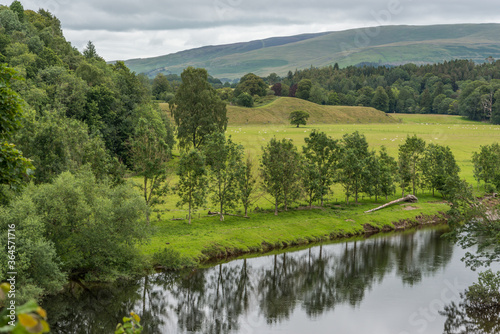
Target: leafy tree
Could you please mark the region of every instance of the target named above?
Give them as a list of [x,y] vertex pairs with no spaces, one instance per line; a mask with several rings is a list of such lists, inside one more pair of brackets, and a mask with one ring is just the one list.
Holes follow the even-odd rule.
[[271,88],[272,91],[274,91],[275,96],[282,96],[282,84],[278,82],[279,83],[275,83]]
[[[34,167],[29,159],[25,158],[19,150],[10,141],[15,133],[20,129],[23,116],[23,102],[17,93],[10,88],[11,81],[17,78],[14,70],[0,64],[0,159],[0,185],[6,185],[15,190],[20,189],[32,175]],[[4,196],[0,192],[0,199]]]
[[321,207],[324,203],[324,196],[328,194],[330,188],[334,181],[336,169],[336,165],[339,159],[339,152],[340,148],[337,140],[327,136],[324,132],[320,132],[313,130],[305,141],[306,145],[303,148],[304,162],[305,166],[304,171],[308,175],[305,179],[305,189],[309,196],[309,205],[311,206],[313,200],[321,200]]
[[340,105],[341,103],[337,93],[335,92],[330,92],[328,96],[327,103],[325,104],[330,105]]
[[294,96],[301,99],[308,100],[310,96],[310,92],[312,87],[312,83],[310,79],[301,79],[297,85],[296,91]]
[[85,49],[84,48],[83,55],[84,57],[90,60],[95,59],[100,60],[102,59],[98,54],[96,49],[95,46],[92,41],[88,41],[88,42]]
[[368,150],[368,145],[365,136],[356,131],[351,134],[344,134],[342,142],[342,151],[339,163],[340,172],[339,175],[339,182],[343,185],[346,195],[346,200],[348,204],[350,195],[354,195],[356,203],[358,203],[358,196],[362,189],[366,187],[369,172],[366,168],[370,158],[370,154]]
[[214,132],[224,132],[227,126],[226,105],[219,98],[214,88],[208,83],[207,79],[208,75],[206,69],[187,67],[181,75],[182,83],[177,90],[174,101],[171,105],[172,114],[177,126],[177,136],[180,148],[187,149],[190,147],[198,148],[203,144],[207,135]]
[[236,100],[237,100],[237,104],[244,107],[250,108],[254,106],[254,101],[253,97],[249,94],[245,92],[239,95]]
[[434,197],[434,191],[437,190],[442,193],[446,190],[447,178],[458,178],[458,174],[460,170],[455,160],[454,156],[449,147],[431,143],[426,148],[421,161],[420,161],[422,172],[423,183],[429,186],[432,190],[433,195]]
[[256,75],[252,73],[248,73],[241,78],[238,84],[235,89],[235,96],[239,96],[242,93],[247,93],[252,96],[256,95],[261,96],[265,96],[268,88],[264,81]]
[[87,165],[74,174],[65,172],[58,176],[52,183],[40,185],[31,188],[25,194],[34,204],[35,210],[45,229],[43,236],[53,244],[57,255],[61,262],[59,268],[71,278],[83,278],[87,280],[111,280],[138,272],[144,269],[141,256],[137,246],[148,237],[148,232],[142,219],[146,207],[143,199],[131,185],[125,184],[113,186],[105,182],[97,182],[90,169]]
[[207,172],[205,166],[205,157],[197,150],[193,149],[183,154],[180,159],[177,173],[179,177],[179,182],[177,186],[177,190],[180,200],[177,204],[177,206],[181,206],[188,203],[188,223],[191,224],[191,212],[205,203],[205,195],[207,186],[206,181],[206,176]]
[[388,96],[386,91],[383,87],[379,86],[378,86],[375,92],[371,101],[371,106],[377,109],[385,112],[389,112],[389,96]]
[[310,92],[309,98],[308,100],[314,103],[319,104],[324,104],[326,99],[326,94],[323,88],[321,88],[321,86],[317,84],[314,84],[311,89]]
[[397,175],[398,166],[396,161],[393,157],[389,156],[385,147],[386,146],[382,146],[378,156],[378,160],[380,168],[380,184],[379,186],[380,194],[385,196],[387,201],[388,196],[393,194],[395,191],[395,183]]
[[11,10],[17,14],[18,19],[21,23],[24,22],[24,8],[20,1],[15,0],[17,1],[13,1],[9,7],[10,9]]
[[208,177],[212,195],[212,200],[214,204],[219,205],[220,211],[220,221],[225,220],[223,215],[228,208],[234,208],[238,200],[238,182],[239,176],[242,171],[242,161],[243,147],[233,142],[230,138],[226,139],[224,133],[213,133],[208,138],[203,150],[206,157],[206,164],[208,167]]
[[245,217],[248,217],[248,209],[251,204],[255,201],[256,197],[254,196],[256,188],[256,183],[257,181],[253,174],[254,164],[252,158],[248,155],[245,162],[242,167],[237,181],[238,183],[239,197],[242,204],[244,208]]
[[[420,161],[424,153],[425,147],[425,141],[415,135],[411,137],[408,135],[404,144],[399,145],[399,149],[400,171],[402,180],[408,177],[402,174],[407,172],[412,186],[412,191],[413,195],[416,195],[416,190],[419,183],[420,178],[421,174],[421,168]],[[404,193],[404,187],[403,190]]]
[[275,206],[275,215],[278,215],[278,204],[283,203],[286,212],[289,204],[298,197],[300,189],[299,183],[300,179],[301,161],[300,156],[291,140],[283,139],[280,141],[273,137],[263,150],[261,161],[261,174],[265,190],[274,198]]
[[289,116],[290,123],[293,125],[297,125],[296,126],[298,129],[299,125],[305,125],[307,124],[307,120],[309,117],[309,113],[301,110],[297,110],[292,112],[291,112]]
[[489,145],[480,146],[480,152],[474,152],[472,157],[472,161],[474,165],[474,176],[478,182],[482,180],[486,183],[490,182],[495,181],[498,175],[500,175],[500,146],[498,143],[494,143]]
[[[168,169],[167,164],[171,155],[171,149],[167,143],[167,134],[160,119],[149,121],[143,118],[141,118],[135,132],[134,136],[130,142],[130,151],[133,167],[137,174],[143,178],[143,182],[140,186],[142,192],[146,203],[149,208],[160,202],[160,198],[166,194],[168,189],[166,181]],[[146,212],[146,219],[148,226],[150,222],[149,209]]]
[[158,100],[164,100],[164,98],[168,92],[172,92],[172,88],[166,76],[162,73],[158,73],[153,80],[152,87],[152,93],[154,97]]
[[46,237],[48,230],[45,226],[42,217],[38,211],[31,194],[37,190],[32,184],[22,195],[15,198],[6,206],[0,207],[0,239],[3,245],[0,254],[0,259],[5,265],[0,267],[0,277],[7,277],[8,267],[7,267],[9,252],[7,240],[9,226],[15,226],[16,242],[16,256],[21,261],[16,262],[17,281],[16,288],[16,298],[20,301],[26,301],[33,298],[38,299],[44,295],[59,292],[67,281],[67,276],[61,269],[61,262],[59,257],[56,253],[54,243]]

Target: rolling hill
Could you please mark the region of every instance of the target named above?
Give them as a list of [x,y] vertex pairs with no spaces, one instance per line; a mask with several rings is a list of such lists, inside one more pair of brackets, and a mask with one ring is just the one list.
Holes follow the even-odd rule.
[[[302,110],[311,114],[307,125],[322,124],[332,124],[393,123],[399,122],[384,112],[369,107],[347,106],[331,106],[319,105],[302,99],[286,97],[281,97],[268,104],[260,107],[252,108],[248,108],[236,106],[227,106],[228,125],[233,125],[256,124],[290,124],[288,118],[291,112],[297,110]],[[163,110],[168,111],[168,104],[164,103],[159,105]]]
[[487,57],[500,58],[500,24],[455,24],[451,25],[415,26],[384,26],[323,33],[271,38],[257,41],[216,46],[208,46],[152,58],[125,60],[126,65],[134,71],[154,77],[158,72],[180,74],[186,66],[205,67],[213,77],[235,79],[249,72],[264,76],[273,72],[284,76],[289,70],[302,69],[310,66],[321,67],[338,63],[341,67],[363,63],[375,63],[383,65],[398,65],[411,62],[417,64],[441,62],[454,59],[471,59],[477,62],[484,62]]

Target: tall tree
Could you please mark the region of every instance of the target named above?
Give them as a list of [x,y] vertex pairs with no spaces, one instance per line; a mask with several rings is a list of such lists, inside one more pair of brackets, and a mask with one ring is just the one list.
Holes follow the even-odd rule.
[[[0,160],[0,185],[6,185],[15,190],[23,186],[28,179],[32,177],[34,168],[30,160],[24,157],[20,151],[15,148],[15,145],[10,142],[14,133],[20,129],[21,125],[21,120],[24,115],[23,107],[23,102],[19,95],[10,88],[11,81],[19,78],[14,70],[0,63]],[[3,196],[0,191],[0,200]]]
[[208,167],[208,176],[212,197],[213,204],[219,205],[220,211],[220,221],[225,220],[223,215],[228,208],[233,208],[238,200],[238,180],[239,176],[242,171],[243,162],[242,160],[243,150],[242,146],[233,142],[230,137],[226,139],[224,133],[213,133],[207,138],[207,142],[204,146],[203,151],[206,157],[206,164]]
[[172,91],[172,88],[166,76],[162,73],[158,73],[153,80],[152,87],[152,93],[154,97],[158,100],[164,100],[165,94]]
[[236,97],[243,93],[247,93],[252,96],[256,95],[261,96],[265,96],[267,92],[268,87],[263,79],[252,73],[248,73],[241,78],[240,81],[236,87],[234,93]]
[[389,156],[385,147],[386,146],[382,146],[379,154],[378,159],[380,167],[380,187],[379,187],[381,195],[384,195],[386,199],[395,192],[395,181],[397,174],[398,166],[396,161],[393,157]]
[[312,81],[309,79],[301,79],[297,85],[297,88],[295,94],[296,97],[301,99],[308,100],[310,96],[310,92],[312,87]]
[[378,86],[375,92],[371,101],[371,105],[372,107],[385,112],[389,112],[389,97],[386,91],[383,87],[379,86]]
[[177,136],[180,148],[188,150],[191,146],[196,149],[200,147],[204,142],[207,135],[214,132],[224,132],[227,126],[226,105],[219,97],[216,91],[207,81],[208,75],[206,69],[189,67],[181,73],[182,83],[178,88],[174,99],[174,103],[170,104],[173,117],[177,126]]
[[180,200],[177,204],[178,207],[188,203],[188,223],[191,224],[191,212],[205,203],[206,183],[206,178],[205,157],[197,150],[193,149],[183,154],[180,159],[177,173],[179,177],[179,182],[177,186],[177,190]]
[[300,189],[299,185],[301,164],[299,153],[291,140],[283,139],[280,141],[273,137],[263,150],[261,161],[261,173],[265,190],[274,198],[275,206],[275,215],[278,215],[278,207],[280,203],[284,204],[285,211],[288,210],[288,205],[298,197]]
[[456,162],[453,154],[449,147],[431,143],[426,148],[423,156],[420,162],[421,166],[423,183],[432,189],[433,196],[434,196],[435,189],[443,194],[446,187],[448,178],[458,178],[458,174],[460,169]]
[[356,203],[358,203],[358,196],[359,194],[365,186],[367,178],[367,163],[370,158],[370,154],[368,150],[368,145],[365,136],[356,131],[351,134],[344,134],[342,142],[342,151],[341,158],[339,162],[339,166],[340,170],[339,179],[343,186],[346,194],[346,200],[348,203],[350,195],[354,195]]
[[147,120],[141,117],[138,124],[134,135],[130,142],[130,151],[133,167],[137,174],[143,178],[143,182],[140,186],[146,203],[148,207],[146,211],[146,219],[148,226],[150,222],[150,210],[152,206],[159,203],[162,196],[166,194],[168,185],[166,181],[167,175],[167,163],[170,159],[171,153],[171,149],[168,144],[167,134],[160,119]]
[[256,200],[256,196],[254,196],[256,188],[255,186],[257,181],[253,173],[254,163],[250,155],[248,155],[244,164],[238,177],[238,184],[239,194],[240,200],[244,208],[245,217],[248,217],[248,209],[251,204]]
[[494,181],[498,174],[500,177],[500,146],[497,142],[489,145],[480,146],[480,152],[474,152],[472,157],[472,161],[474,165],[474,176],[479,183],[482,179],[486,183]]
[[[421,170],[420,161],[423,155],[425,148],[425,141],[415,135],[411,137],[408,135],[404,144],[400,145],[399,146],[400,173],[404,173],[408,172],[409,179],[411,183],[412,187],[412,191],[413,195],[416,195],[416,190],[419,183],[420,178],[421,174]],[[402,174],[402,178],[406,178],[407,176]],[[403,192],[404,194],[404,187]]]
[[324,203],[324,196],[327,195],[334,180],[340,149],[338,141],[328,136],[323,132],[319,132],[314,129],[305,140],[306,145],[302,147],[305,160],[305,166],[304,170],[307,174],[305,185],[306,190],[309,195],[309,205],[311,206],[313,200],[320,200],[322,207]]

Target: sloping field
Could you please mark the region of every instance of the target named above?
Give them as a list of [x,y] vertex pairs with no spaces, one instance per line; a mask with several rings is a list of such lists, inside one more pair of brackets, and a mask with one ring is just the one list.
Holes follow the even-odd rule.
[[302,110],[308,112],[310,117],[307,124],[342,124],[365,123],[395,123],[398,121],[386,113],[375,109],[367,107],[337,106],[328,106],[320,105],[296,98],[282,97],[265,106],[254,108],[249,108],[234,106],[228,106],[227,111],[228,111],[229,125],[250,124],[289,124],[288,118],[290,113],[296,110]]

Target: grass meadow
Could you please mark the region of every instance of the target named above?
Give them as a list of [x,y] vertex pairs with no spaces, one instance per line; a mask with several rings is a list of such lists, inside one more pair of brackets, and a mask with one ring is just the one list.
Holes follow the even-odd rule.
[[[272,212],[272,197],[262,194],[250,212],[250,219],[231,216],[226,216],[224,222],[220,222],[217,217],[206,217],[208,210],[218,211],[208,198],[205,206],[197,211],[190,226],[186,220],[171,220],[175,218],[185,218],[187,210],[176,206],[178,198],[174,192],[165,197],[165,203],[155,207],[152,216],[153,237],[150,243],[143,246],[143,251],[149,255],[167,247],[174,248],[184,255],[199,261],[216,256],[222,257],[245,252],[257,252],[264,251],[272,247],[280,247],[292,244],[304,244],[314,241],[323,241],[338,236],[362,233],[364,224],[381,227],[403,219],[410,219],[420,215],[431,215],[446,211],[448,207],[438,193],[434,198],[427,192],[418,191],[419,203],[398,205],[366,215],[364,211],[385,203],[385,198],[362,198],[359,205],[351,204],[347,206],[341,185],[335,185],[323,208],[308,209],[305,202],[296,203],[293,210],[286,212],[280,212],[276,218]],[[403,143],[407,135],[415,134],[429,143],[436,143],[450,147],[461,169],[461,177],[474,184],[477,195],[481,195],[482,188],[474,181],[471,159],[472,153],[479,150],[479,146],[500,141],[500,125],[493,125],[469,121],[459,116],[437,115],[413,115],[397,114],[392,116],[397,121],[388,123],[345,124],[315,122],[299,128],[284,124],[230,124],[227,129],[227,133],[234,141],[243,145],[247,154],[251,154],[257,166],[261,155],[261,148],[273,137],[280,138],[290,138],[300,148],[304,143],[304,139],[314,129],[325,132],[334,138],[341,139],[344,134],[358,131],[365,135],[371,148],[378,151],[382,145],[387,147],[388,153],[397,158],[398,146]],[[169,182],[173,185],[177,182],[174,175]],[[399,189],[392,199],[400,197],[401,193]],[[241,212],[242,208],[238,208],[234,213]]]

